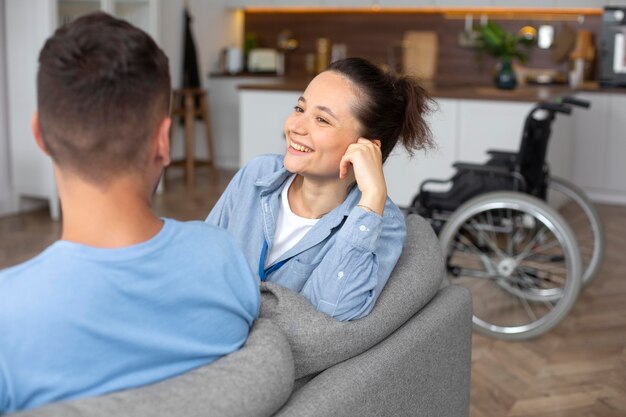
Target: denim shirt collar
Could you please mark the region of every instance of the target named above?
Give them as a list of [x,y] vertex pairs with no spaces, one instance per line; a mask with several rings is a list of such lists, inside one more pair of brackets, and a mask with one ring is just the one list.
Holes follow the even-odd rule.
[[[361,195],[360,191],[355,184],[348,194],[344,202],[322,217],[302,239],[301,241],[275,261],[277,262],[292,257],[316,245],[326,239],[331,233],[333,229],[341,226],[351,211],[357,204]],[[283,167],[282,168],[270,174],[255,181],[255,185],[259,190],[259,194],[261,198],[264,221],[264,232],[266,241],[271,248],[275,232],[278,213],[280,206],[280,194],[286,180],[293,174]]]

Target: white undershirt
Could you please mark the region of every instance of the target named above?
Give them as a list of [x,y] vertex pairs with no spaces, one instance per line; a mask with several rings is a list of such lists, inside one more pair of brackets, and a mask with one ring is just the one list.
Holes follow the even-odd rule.
[[272,246],[266,258],[265,263],[266,268],[270,266],[281,256],[297,244],[312,227],[317,223],[319,219],[311,219],[300,217],[293,213],[290,207],[288,199],[288,191],[296,175],[294,173],[286,182],[281,193],[281,205],[279,210],[276,229]]

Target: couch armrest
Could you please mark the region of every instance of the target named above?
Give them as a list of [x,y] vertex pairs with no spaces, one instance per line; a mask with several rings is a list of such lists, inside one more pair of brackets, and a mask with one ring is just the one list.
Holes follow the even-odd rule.
[[270,416],[288,399],[293,387],[294,373],[293,359],[289,345],[281,331],[272,323],[261,318],[254,325],[247,341],[243,348],[211,364],[194,370],[180,376],[151,385],[98,397],[81,399],[73,401],[49,405],[14,415],[21,417],[61,417],[164,416],[198,416],[225,417],[229,416],[246,417]]
[[322,417],[340,416],[345,417],[390,416],[467,417],[469,413],[471,358],[472,311],[471,295],[467,289],[453,285],[441,289],[432,301],[389,337],[364,353],[330,368],[316,376],[294,393],[286,405],[277,413],[276,417]]

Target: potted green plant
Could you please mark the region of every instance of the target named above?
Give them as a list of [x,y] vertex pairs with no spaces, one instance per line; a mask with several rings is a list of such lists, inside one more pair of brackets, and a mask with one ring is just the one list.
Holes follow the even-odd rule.
[[480,28],[478,39],[480,49],[499,60],[496,74],[494,79],[496,87],[503,89],[513,89],[517,84],[517,80],[512,67],[512,60],[517,59],[521,62],[525,62],[528,57],[529,47],[534,44],[534,37],[525,35],[512,34],[504,30],[501,26],[494,22],[489,22]]

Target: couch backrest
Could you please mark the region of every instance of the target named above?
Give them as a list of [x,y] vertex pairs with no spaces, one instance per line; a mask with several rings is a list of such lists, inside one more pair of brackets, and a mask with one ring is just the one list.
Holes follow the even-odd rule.
[[164,416],[259,417],[270,416],[284,404],[292,392],[294,380],[294,369],[290,348],[281,331],[269,321],[261,319],[255,323],[244,347],[240,350],[222,358],[215,362],[177,377],[148,386],[114,393],[108,395],[48,405],[25,412],[15,414],[16,417],[110,417],[123,416],[146,417]]
[[443,256],[438,239],[427,221],[416,215],[408,215],[407,220],[407,235],[401,256],[374,308],[367,317],[349,322],[339,322],[324,314],[317,311],[304,297],[276,284],[262,283],[261,289],[262,297],[261,317],[269,318],[282,329],[290,343],[294,357],[296,379],[319,372],[333,365],[363,352],[384,339],[403,324],[433,298],[441,285],[444,274]]

